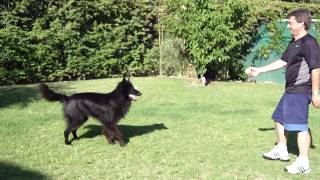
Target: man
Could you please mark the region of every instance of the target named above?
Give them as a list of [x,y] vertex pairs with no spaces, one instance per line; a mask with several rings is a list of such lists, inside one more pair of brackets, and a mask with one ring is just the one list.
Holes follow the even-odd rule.
[[320,108],[320,96],[318,95],[320,70],[320,57],[319,46],[315,38],[308,34],[308,30],[311,24],[311,16],[308,10],[302,9],[297,9],[288,14],[288,27],[290,30],[293,38],[281,58],[270,64],[262,67],[249,67],[245,72],[250,76],[256,76],[260,73],[272,71],[286,66],[286,71],[285,76],[286,80],[285,91],[281,99],[272,116],[275,123],[275,127],[277,139],[277,145],[269,152],[262,154],[263,158],[273,160],[289,161],[289,157],[287,149],[287,138],[284,130],[297,132],[297,141],[299,150],[299,154],[295,161],[290,165],[285,167],[285,171],[286,171],[292,174],[310,173],[311,169],[309,163],[309,158],[310,136],[308,132],[308,115],[310,100],[316,108]]

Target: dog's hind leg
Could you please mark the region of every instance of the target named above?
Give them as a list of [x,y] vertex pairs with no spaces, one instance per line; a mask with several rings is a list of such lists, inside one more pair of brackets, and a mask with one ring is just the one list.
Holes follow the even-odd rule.
[[75,141],[76,140],[78,139],[77,133],[76,135],[76,132],[78,128],[79,127],[76,127],[72,125],[68,125],[68,126],[64,132],[65,142],[66,145],[70,145],[71,143],[72,142],[68,140],[68,137],[70,133],[71,131],[72,133]]
[[71,131],[71,127],[70,127],[66,128],[66,130],[64,132],[65,143],[66,145],[70,145],[71,143],[68,139],[68,137]]
[[68,137],[71,132],[72,132],[74,139],[78,139],[78,137],[76,133],[77,129],[89,118],[85,116],[78,116],[76,121],[76,119],[71,117],[72,116],[66,116],[67,123],[67,127],[65,131],[64,130],[65,144],[68,145],[72,143],[70,142]]
[[71,141],[69,141],[69,135],[72,130],[73,135],[74,133],[73,131],[77,129],[74,129],[72,125],[73,125],[75,121],[74,120],[71,115],[67,114],[65,114],[65,118],[67,127],[64,132],[65,143],[66,145],[70,145],[71,143]]

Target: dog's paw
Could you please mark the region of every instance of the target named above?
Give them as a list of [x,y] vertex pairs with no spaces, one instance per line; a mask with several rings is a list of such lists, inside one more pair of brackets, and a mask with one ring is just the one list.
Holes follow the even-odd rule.
[[68,142],[65,142],[65,145],[72,145],[70,141],[66,141]]

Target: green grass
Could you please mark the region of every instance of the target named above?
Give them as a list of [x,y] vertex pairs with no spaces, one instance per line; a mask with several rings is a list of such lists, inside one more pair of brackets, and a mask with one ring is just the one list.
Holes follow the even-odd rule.
[[[14,179],[123,179],[294,179],[318,179],[320,175],[320,136],[319,125],[320,111],[310,107],[310,125],[313,130],[314,144],[318,147],[310,151],[312,173],[307,175],[287,175],[282,168],[289,163],[274,161],[268,161],[261,158],[261,153],[271,149],[275,141],[275,133],[273,127],[273,122],[270,117],[283,91],[283,85],[228,82],[216,82],[206,87],[196,82],[178,79],[149,77],[151,78],[132,78],[133,82],[143,93],[139,100],[134,102],[126,118],[119,122],[120,128],[129,140],[127,146],[123,148],[118,145],[108,145],[104,136],[100,135],[100,124],[92,118],[78,130],[78,135],[83,137],[78,141],[73,141],[73,146],[65,146],[63,137],[64,125],[61,104],[42,100],[38,94],[37,85],[6,86],[0,88],[0,179],[7,177]],[[68,94],[87,91],[108,92],[112,90],[120,79],[102,79],[95,80],[54,83],[48,85],[56,90]],[[290,148],[293,153],[296,146],[292,140]],[[295,154],[290,153],[290,158],[294,160]]]

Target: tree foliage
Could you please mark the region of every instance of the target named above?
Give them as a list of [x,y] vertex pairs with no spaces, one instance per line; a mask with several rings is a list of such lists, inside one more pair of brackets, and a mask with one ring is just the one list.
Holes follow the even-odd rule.
[[[262,59],[268,59],[270,55],[274,53],[279,54],[283,53],[289,41],[288,37],[284,37],[284,32],[283,25],[285,24],[279,22],[279,20],[285,19],[288,13],[293,10],[299,8],[303,8],[307,9],[311,12],[313,19],[320,19],[320,6],[316,4],[310,3],[293,3],[277,2],[275,1],[267,3],[261,1],[256,4],[258,4],[258,8],[256,13],[259,20],[261,24],[266,24],[268,32],[269,39],[268,43],[264,44],[257,52],[257,58]],[[315,29],[319,32],[319,21],[313,24]],[[320,33],[316,33],[316,37],[320,42]]]
[[79,79],[102,78],[122,74],[128,71],[134,74],[145,75],[156,73],[157,62],[152,59],[154,55],[147,53],[155,53],[151,50],[156,46],[157,34],[155,27],[157,18],[155,10],[156,2],[145,1],[91,0],[93,1],[77,0],[20,0],[12,1],[9,0],[0,2],[0,70],[1,84]]
[[[115,76],[128,72],[134,75],[150,75],[158,74],[161,67],[164,72],[169,74],[175,71],[181,71],[185,68],[190,69],[195,67],[197,75],[202,76],[208,68],[213,70],[218,79],[240,79],[243,74],[242,68],[244,57],[248,52],[256,37],[257,28],[260,24],[284,18],[289,10],[299,7],[304,7],[311,10],[315,18],[320,18],[320,6],[315,4],[291,3],[279,1],[251,0],[209,0],[205,1],[183,0],[145,0],[141,1],[95,0],[88,1],[82,0],[5,0],[0,2],[0,84],[25,83],[44,81],[49,81],[83,79],[100,78]],[[274,27],[271,32],[278,36],[273,36],[274,44],[270,49],[278,49],[280,33]],[[163,64],[158,62],[160,56]]]
[[166,15],[162,19],[167,34],[173,36],[167,38],[174,38],[178,37],[183,39],[185,43],[186,49],[199,76],[201,76],[206,72],[208,68],[214,71],[214,77],[221,79],[237,79],[242,77],[243,73],[242,69],[244,57],[248,52],[250,48],[256,41],[257,29],[261,24],[270,23],[269,27],[273,35],[271,37],[272,43],[260,51],[265,55],[264,51],[268,51],[279,50],[283,44],[281,32],[274,25],[278,19],[284,19],[289,11],[299,7],[307,8],[311,11],[315,18],[319,17],[320,7],[314,4],[302,4],[277,1],[271,1],[257,0],[253,1],[247,0],[211,0],[203,1],[183,0],[179,1],[173,0],[165,0]]
[[206,71],[208,65],[215,65],[217,73],[228,76],[231,69],[232,70],[237,69],[238,61],[241,60],[248,43],[251,41],[250,34],[257,20],[253,15],[255,5],[239,0],[229,0],[223,1],[215,0],[201,1],[185,0],[181,1],[169,0],[167,2],[168,16],[164,17],[164,22],[166,29],[175,36],[177,36],[186,40],[186,47],[191,56],[194,65],[199,76],[203,75]]

